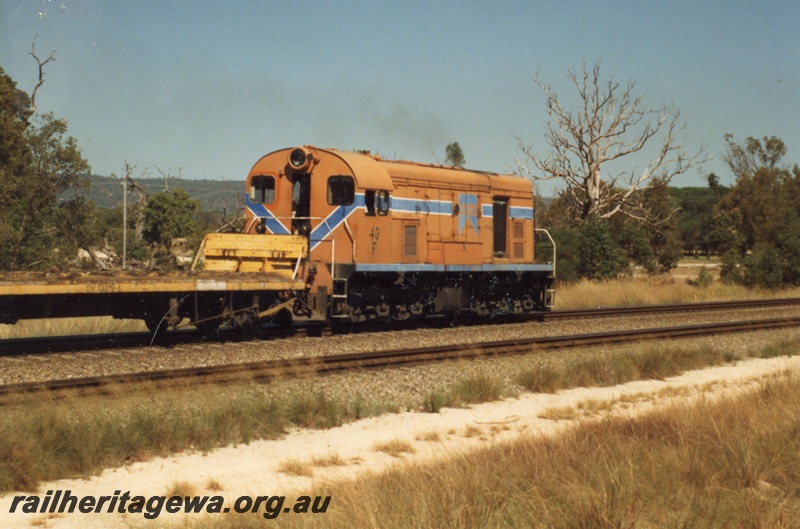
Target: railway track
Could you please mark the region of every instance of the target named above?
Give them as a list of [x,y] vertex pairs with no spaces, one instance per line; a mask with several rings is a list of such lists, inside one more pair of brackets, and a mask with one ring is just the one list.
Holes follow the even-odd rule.
[[757,309],[800,304],[800,298],[773,298],[771,299],[741,300],[731,301],[671,304],[654,306],[608,307],[601,307],[589,309],[561,310],[544,313],[544,321],[561,319],[608,316],[686,312],[692,312],[718,310]]
[[800,317],[770,319],[616,331],[565,336],[538,337],[502,341],[348,354],[296,358],[146,372],[7,385],[0,387],[0,398],[32,393],[84,390],[100,390],[111,385],[144,383],[156,383],[173,384],[177,381],[188,381],[192,383],[224,383],[239,380],[267,381],[275,377],[286,377],[401,366],[457,359],[527,354],[547,349],[577,347],[660,339],[671,339],[794,327],[800,326]]
[[[95,335],[44,337],[0,340],[0,357],[97,350],[116,350],[156,345],[160,347],[170,347],[187,344],[198,344],[209,340],[191,329],[164,333],[156,336],[148,332],[122,333]],[[675,304],[652,306],[618,307],[601,307],[590,309],[560,310],[530,315],[524,318],[497,318],[499,322],[533,320],[553,321],[575,318],[591,318],[683,312],[695,312],[719,310],[754,309],[795,305],[800,305],[800,298],[776,298],[770,299]],[[235,331],[221,332],[218,338],[222,341],[248,340],[254,338],[281,338],[322,334],[323,330],[319,326],[284,328],[272,327],[261,329],[256,334],[243,335]],[[451,326],[453,322],[444,317],[424,322],[427,327]],[[397,330],[395,325],[362,326],[359,332],[364,331]],[[465,320],[464,324],[485,324],[485,319],[480,322]],[[419,325],[404,325],[404,328],[415,328]]]

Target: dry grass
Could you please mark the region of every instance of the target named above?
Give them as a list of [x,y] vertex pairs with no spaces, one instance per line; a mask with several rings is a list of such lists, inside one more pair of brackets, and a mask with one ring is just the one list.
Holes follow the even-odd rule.
[[483,375],[478,375],[464,378],[448,390],[434,390],[425,397],[421,407],[425,411],[436,413],[443,407],[461,407],[473,404],[498,400],[513,393],[502,382],[495,378]]
[[412,454],[416,451],[413,447],[410,442],[402,439],[394,439],[391,440],[375,444],[373,448],[374,451],[382,452],[394,457],[398,458],[403,456],[403,454],[408,453]]
[[783,290],[777,293],[772,291],[746,288],[738,285],[730,285],[717,281],[706,287],[698,287],[690,285],[685,281],[668,276],[640,277],[606,281],[592,281],[584,280],[574,283],[557,285],[557,309],[570,309],[619,306],[636,306],[666,304],[782,297],[800,297],[800,289]]
[[437,442],[441,440],[441,436],[438,432],[434,431],[430,431],[417,435],[415,439],[418,441]]
[[0,325],[0,339],[12,339],[43,336],[58,336],[139,332],[148,331],[142,320],[116,319],[109,316],[104,317],[70,318],[34,320],[23,320],[14,325]]
[[[521,372],[516,378],[517,383],[528,391],[552,393],[560,389],[575,387],[600,386],[611,386],[639,379],[661,379],[679,374],[687,370],[730,362],[739,359],[725,351],[705,345],[682,344],[678,346],[668,346],[647,344],[638,349],[602,356],[594,356],[566,362],[562,365],[550,367],[539,367]],[[790,354],[791,348],[797,349],[797,343],[792,344],[788,342],[780,347],[774,346],[770,348],[768,354]]]
[[[324,518],[281,517],[275,521],[279,527],[372,527],[376,528],[471,527],[633,528],[640,527],[740,527],[775,528],[800,526],[800,389],[796,375],[783,375],[764,380],[756,391],[741,396],[672,407],[636,418],[610,418],[582,423],[558,438],[524,437],[512,442],[473,451],[440,464],[400,467],[352,482],[328,484],[310,494],[334,493],[334,500]],[[229,517],[213,527],[243,527],[239,519]]]
[[465,429],[462,435],[466,438],[470,438],[481,437],[483,434],[483,430],[480,428],[472,425],[468,425]]
[[312,465],[316,467],[346,466],[348,463],[338,454],[327,454],[329,455],[318,457],[312,458]]
[[283,462],[278,466],[278,471],[289,475],[305,477],[313,477],[313,470],[309,464],[300,462],[299,460],[291,459]]
[[168,488],[165,495],[169,497],[176,496],[186,497],[187,496],[193,496],[197,494],[197,490],[195,486],[190,483],[186,481],[179,481],[177,482],[173,482]]
[[206,483],[206,488],[211,491],[215,492],[222,491],[223,487],[221,483],[215,478],[209,478],[207,482]]

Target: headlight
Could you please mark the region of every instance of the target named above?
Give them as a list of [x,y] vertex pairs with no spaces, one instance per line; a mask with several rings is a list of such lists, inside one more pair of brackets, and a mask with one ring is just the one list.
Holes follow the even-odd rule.
[[295,170],[299,171],[307,169],[310,164],[312,156],[310,152],[304,147],[293,148],[289,155],[289,165]]

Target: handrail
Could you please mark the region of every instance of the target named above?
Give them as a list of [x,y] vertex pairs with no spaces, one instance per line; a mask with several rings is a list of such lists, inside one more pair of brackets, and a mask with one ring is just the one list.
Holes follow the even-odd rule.
[[556,278],[556,244],[553,238],[548,231],[548,230],[540,228],[535,228],[535,232],[544,232],[552,244],[553,248],[553,255],[552,259],[553,269],[553,277]]
[[356,241],[352,232],[348,224],[346,219],[344,219],[343,222],[345,229],[346,233],[347,233],[351,240],[352,246],[352,260],[355,265],[356,261]]

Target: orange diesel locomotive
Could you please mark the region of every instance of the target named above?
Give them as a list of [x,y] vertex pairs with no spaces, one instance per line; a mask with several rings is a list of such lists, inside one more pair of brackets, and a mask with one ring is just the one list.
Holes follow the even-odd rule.
[[[534,263],[534,224],[532,182],[520,177],[400,161],[382,160],[379,156],[306,146],[276,151],[259,159],[246,179],[246,234],[261,234],[274,255],[281,255],[282,241],[301,239],[308,252],[294,264],[293,277],[306,279],[306,291],[286,293],[286,301],[261,314],[261,318],[291,312],[294,317],[358,322],[374,319],[402,320],[436,313],[471,313],[475,315],[519,314],[550,309],[553,303],[553,264]],[[241,258],[236,271],[247,271],[247,258]],[[263,269],[263,261],[256,259],[249,266]]]

